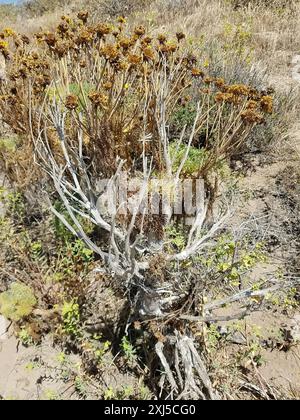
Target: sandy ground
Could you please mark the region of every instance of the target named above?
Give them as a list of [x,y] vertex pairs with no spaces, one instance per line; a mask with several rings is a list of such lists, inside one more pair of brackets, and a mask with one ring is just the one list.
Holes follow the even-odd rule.
[[[74,395],[74,385],[67,378],[63,379],[63,373],[65,368],[60,361],[60,351],[54,347],[49,336],[41,345],[37,346],[24,347],[16,338],[10,329],[7,334],[0,339],[0,399],[27,400],[39,400],[72,399]],[[2,319],[0,322],[0,335],[5,332]],[[72,364],[74,368],[79,361],[76,357],[73,357]]]

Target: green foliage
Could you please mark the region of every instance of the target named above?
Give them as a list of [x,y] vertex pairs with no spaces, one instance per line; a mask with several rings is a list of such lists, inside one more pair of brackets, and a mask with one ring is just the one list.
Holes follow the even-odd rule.
[[241,57],[248,63],[250,63],[252,59],[252,47],[251,43],[253,36],[251,25],[243,24],[234,25],[230,23],[226,23],[224,26],[224,32],[223,32],[225,43],[224,50],[232,54],[233,52],[237,57]]
[[7,318],[13,321],[18,321],[30,315],[32,312],[37,301],[30,287],[20,283],[15,282],[11,284],[11,286],[9,290],[0,294],[0,312]]
[[93,259],[93,251],[86,247],[83,241],[79,240],[76,240],[76,241],[72,243],[67,246],[67,253],[70,252],[72,256],[73,259],[77,261],[81,261],[86,264],[91,262]]
[[[56,236],[58,240],[65,244],[72,242],[74,238],[73,234],[66,228],[59,218],[54,217],[52,221],[52,225]],[[75,227],[73,222],[70,216],[60,201],[56,201],[54,204],[55,209],[61,214],[63,215],[70,225]],[[87,234],[91,234],[94,230],[94,226],[92,223],[81,217],[77,217],[78,220]]]
[[143,384],[137,388],[134,387],[130,385],[124,385],[121,387],[117,389],[115,389],[111,387],[107,388],[103,395],[104,400],[134,400],[132,399],[139,400],[150,400],[153,396],[150,391],[148,387]]
[[61,399],[59,395],[56,391],[49,389],[47,390],[45,390],[43,398],[46,400],[52,401],[56,401]]
[[81,240],[76,240],[72,242],[67,242],[63,244],[60,248],[60,258],[58,258],[56,262],[56,266],[53,274],[49,278],[50,281],[59,282],[67,281],[74,277],[75,274],[87,272],[90,266],[94,259],[94,255],[92,251],[85,246]]
[[181,226],[177,226],[173,224],[174,225],[167,225],[165,231],[166,235],[166,239],[165,244],[168,245],[168,244],[180,251],[181,250],[185,247],[186,243],[186,235]]
[[22,221],[24,217],[25,213],[25,205],[23,197],[21,193],[15,192],[6,192],[2,190],[2,193],[0,197],[1,197],[7,208],[7,211],[8,215],[18,221]]
[[42,243],[39,241],[35,242],[32,242],[30,246],[31,252],[33,259],[40,259],[42,257],[43,251]]
[[[208,156],[208,152],[204,149],[200,148],[190,147],[187,159],[183,167],[183,174],[187,175],[191,175],[198,172],[204,164]],[[173,170],[176,171],[179,167],[186,153],[187,146],[183,144],[178,148],[175,142],[170,145],[170,153],[173,165]]]
[[109,352],[112,343],[108,340],[102,341],[103,337],[102,334],[94,334],[91,339],[90,339],[84,343],[84,347],[86,351],[90,354],[94,356],[94,359],[98,365],[100,365],[105,362],[104,358]]
[[[239,241],[235,241],[229,234],[223,234],[218,239],[214,247],[213,246],[205,256],[200,256],[194,259],[202,264],[205,271],[208,272],[211,279],[218,280],[230,284],[230,286],[235,287],[239,286],[241,279],[254,269],[257,264],[263,262],[267,261],[262,242],[253,246],[248,238],[245,238]],[[260,283],[256,286],[260,289]]]
[[64,302],[61,313],[64,326],[63,327],[63,331],[67,334],[73,336],[79,336],[80,316],[80,309],[78,303],[73,299],[72,301],[68,302]]
[[194,103],[190,103],[187,105],[178,107],[172,116],[171,121],[174,126],[176,130],[180,131],[182,130],[184,126],[190,127],[193,125],[195,117],[196,117],[196,107]]
[[58,99],[63,98],[68,94],[76,95],[77,98],[78,96],[79,104],[81,104],[81,106],[77,109],[82,110],[82,105],[86,99],[88,95],[94,88],[94,86],[89,83],[85,81],[79,84],[77,83],[70,83],[67,90],[65,86],[61,85],[58,85],[54,87],[48,88],[48,91],[49,99],[53,99],[54,98]]
[[18,141],[17,137],[9,137],[5,138],[1,138],[0,141],[0,151],[3,150],[4,152],[11,153],[15,152]]
[[111,343],[110,341],[106,341],[102,343],[94,350],[94,354],[98,363],[101,364],[103,360],[103,358],[107,352],[110,348],[111,347]]
[[122,339],[121,344],[121,348],[124,353],[125,356],[128,361],[133,361],[136,357],[136,350],[132,344],[130,342],[127,336],[124,336]]
[[23,345],[26,347],[33,345],[33,339],[29,332],[26,328],[23,327],[19,333],[18,332],[18,337]]
[[76,392],[78,393],[80,397],[85,398],[89,395],[88,394],[86,383],[84,379],[80,376],[76,376],[74,384]]
[[216,348],[221,338],[221,335],[216,324],[212,324],[207,328],[206,333],[207,344],[211,347],[214,348]]
[[109,387],[105,392],[103,397],[105,401],[106,400],[111,400],[116,399],[116,395],[115,392],[112,387]]

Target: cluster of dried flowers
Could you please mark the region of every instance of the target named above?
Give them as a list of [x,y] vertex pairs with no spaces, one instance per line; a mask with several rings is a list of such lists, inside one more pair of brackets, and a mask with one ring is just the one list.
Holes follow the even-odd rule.
[[[0,34],[0,53],[7,59],[8,81],[0,85],[0,111],[3,119],[17,134],[31,137],[37,128],[41,106],[46,100],[50,103],[53,98],[59,98],[69,113],[67,121],[68,138],[76,138],[74,127],[80,126],[84,133],[85,155],[90,157],[98,171],[108,175],[114,173],[117,156],[127,160],[129,168],[141,149],[140,136],[145,129],[151,136],[146,152],[153,157],[157,169],[164,171],[161,146],[156,139],[159,135],[158,107],[160,95],[165,95],[164,101],[167,106],[167,120],[178,106],[186,106],[190,101],[199,102],[203,97],[203,103],[215,104],[214,112],[235,112],[241,122],[243,132],[254,125],[264,123],[265,115],[273,112],[273,96],[244,85],[227,85],[223,79],[210,77],[199,65],[199,59],[187,45],[184,33],[179,32],[172,38],[163,33],[151,37],[143,25],[128,30],[125,17],[120,16],[115,24],[104,22],[89,24],[88,12],[82,11],[74,18],[63,16],[55,31],[36,33],[33,40],[5,28]],[[54,149],[58,139],[55,132],[47,128],[48,141]]]

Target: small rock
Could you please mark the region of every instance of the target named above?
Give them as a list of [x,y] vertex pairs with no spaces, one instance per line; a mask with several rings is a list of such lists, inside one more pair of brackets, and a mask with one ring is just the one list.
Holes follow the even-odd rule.
[[285,339],[290,343],[296,343],[300,342],[300,315],[296,315],[292,320],[290,324],[288,325],[283,326],[282,330],[284,334]]

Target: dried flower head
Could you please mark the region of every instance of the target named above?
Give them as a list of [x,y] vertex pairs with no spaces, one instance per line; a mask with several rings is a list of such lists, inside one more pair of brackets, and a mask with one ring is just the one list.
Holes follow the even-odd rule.
[[112,27],[109,25],[105,23],[100,23],[95,26],[94,29],[97,35],[100,39],[112,32]]
[[142,26],[138,26],[134,29],[134,33],[139,37],[143,36],[146,32],[146,29]]
[[107,91],[111,89],[112,89],[113,85],[113,83],[109,81],[105,82],[103,85],[103,89]]
[[57,31],[61,36],[68,32],[69,28],[69,24],[65,21],[63,21],[58,25],[57,30]]
[[0,41],[0,51],[6,60],[8,60],[10,58],[10,54],[8,48],[8,43],[5,41]]
[[223,78],[216,78],[214,83],[216,87],[218,87],[220,89],[224,87],[225,87],[225,82]]
[[10,28],[6,28],[2,30],[4,31],[3,32],[4,36],[8,38],[8,37],[12,37],[16,36],[16,35],[15,31]]
[[54,33],[51,33],[49,32],[44,35],[44,40],[47,44],[50,47],[54,47],[55,43],[56,45],[57,39]]
[[249,124],[261,124],[264,122],[264,118],[263,115],[254,110],[250,109],[246,109],[248,110],[243,111],[241,115],[242,120],[246,123]]
[[251,100],[247,102],[246,108],[252,110],[257,110],[258,108],[259,103],[257,101]]
[[61,15],[61,20],[65,21],[66,23],[70,25],[72,23],[72,19],[68,16],[64,15],[62,17]]
[[139,55],[135,54],[129,54],[128,57],[128,62],[132,65],[137,65],[141,63],[142,59]]
[[122,38],[119,40],[119,44],[125,51],[127,50],[132,46],[133,42],[131,38]]
[[151,44],[153,39],[151,39],[153,38],[149,36],[145,36],[142,41],[143,44],[145,45],[149,45]]
[[69,49],[69,47],[68,43],[62,42],[58,42],[53,49],[54,53],[60,58],[64,57],[67,53]]
[[208,85],[212,84],[214,80],[212,77],[207,76],[207,77],[204,78],[204,83]]
[[66,101],[65,104],[66,108],[70,110],[74,110],[78,107],[79,103],[78,97],[75,95],[69,95],[66,97]]
[[105,57],[108,61],[113,62],[119,59],[120,57],[120,53],[116,45],[112,44],[108,44],[106,45],[100,49],[100,54]]
[[90,30],[84,29],[82,29],[79,34],[75,41],[76,44],[79,45],[88,45],[93,39],[93,34]]
[[177,32],[176,35],[178,42],[179,42],[186,38],[186,35],[182,32]]
[[167,40],[167,37],[163,34],[159,34],[157,38],[157,40],[158,40],[160,44],[165,44]]
[[8,42],[4,41],[0,41],[0,51],[7,49],[8,49]]
[[91,92],[88,96],[89,98],[92,103],[96,108],[100,106],[106,106],[108,102],[108,96],[104,95],[103,93],[94,91],[95,92]]
[[38,42],[39,43],[43,41],[44,39],[44,34],[41,32],[37,32],[39,33],[35,33],[35,35],[34,35]]
[[28,36],[24,35],[23,36],[22,34],[21,39],[23,42],[23,43],[28,45],[29,43],[30,45],[30,40]]
[[144,61],[154,61],[155,59],[155,53],[153,49],[152,48],[148,46],[148,47],[143,48],[142,50]]
[[86,23],[88,19],[88,11],[80,11],[77,15],[78,19],[82,21],[84,23]]
[[190,69],[196,66],[197,62],[198,61],[196,56],[194,54],[188,53],[183,59],[183,64],[189,69]]
[[192,76],[193,77],[197,78],[200,77],[204,77],[204,72],[201,70],[197,68],[193,68],[191,72]]
[[235,84],[237,85],[231,85],[227,87],[226,91],[235,95],[241,95],[248,96],[250,92],[250,88],[248,86],[240,84]]
[[261,101],[260,100],[261,107],[263,111],[269,114],[272,114],[273,110],[273,98],[270,96],[262,96]]
[[215,96],[216,103],[217,102],[223,102],[235,105],[239,105],[242,101],[240,97],[239,96],[232,93],[224,92],[217,92]]

